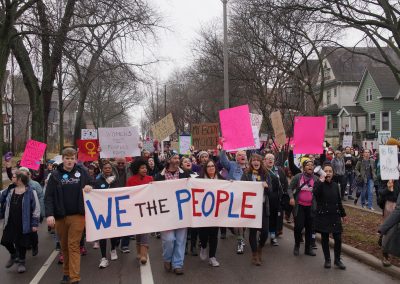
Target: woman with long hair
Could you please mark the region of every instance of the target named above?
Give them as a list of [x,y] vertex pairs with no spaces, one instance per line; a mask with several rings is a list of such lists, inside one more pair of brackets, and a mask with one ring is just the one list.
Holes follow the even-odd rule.
[[[217,267],[220,265],[216,258],[216,253],[218,242],[218,235],[219,227],[203,227],[198,229],[199,233],[200,241],[200,257],[203,261],[207,259],[207,245],[209,245],[208,258],[209,256],[209,264],[213,267]],[[216,163],[212,160],[208,160],[203,166],[202,174],[199,178],[214,180],[222,180],[224,179],[218,172]]]
[[[262,226],[260,229],[250,228],[249,240],[252,252],[252,264],[259,266],[262,264],[262,250],[268,238],[269,230],[269,216],[270,214],[269,209],[270,207],[268,195],[270,190],[271,192],[273,188],[279,188],[279,181],[277,177],[273,175],[271,175],[264,169],[262,161],[263,161],[263,157],[257,154],[253,154],[250,159],[248,169],[244,173],[241,179],[243,181],[247,181],[262,182],[264,189],[262,213]],[[257,238],[257,231],[261,232],[259,238]]]

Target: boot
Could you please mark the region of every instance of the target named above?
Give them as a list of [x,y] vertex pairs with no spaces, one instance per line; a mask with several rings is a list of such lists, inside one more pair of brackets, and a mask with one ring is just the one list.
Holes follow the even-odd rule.
[[145,265],[147,263],[148,251],[148,247],[144,245],[141,245],[140,248],[140,260],[141,264]]
[[331,259],[326,259],[324,264],[324,268],[329,269],[331,268]]
[[258,247],[257,249],[258,259],[261,264],[262,262],[262,247]]
[[136,257],[139,261],[141,257],[140,250],[141,252],[141,245],[138,245],[137,243],[136,247],[137,253]]
[[12,267],[16,261],[16,254],[12,254],[14,255],[10,255],[10,258],[6,264],[6,266],[4,267],[8,268]]
[[295,245],[294,248],[293,252],[294,256],[299,256],[299,252],[300,246],[299,245]]
[[342,259],[336,259],[334,263],[335,267],[340,268],[338,269],[345,270],[346,268],[346,267],[341,260]]
[[252,255],[252,264],[258,266],[262,265],[261,264],[258,257],[258,253],[257,252],[253,252]]

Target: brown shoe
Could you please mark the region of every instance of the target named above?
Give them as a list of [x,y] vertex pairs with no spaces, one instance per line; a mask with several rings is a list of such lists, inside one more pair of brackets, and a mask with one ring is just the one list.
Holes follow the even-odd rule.
[[164,262],[164,270],[165,268],[166,272],[170,272],[172,268],[171,266],[171,262]]
[[175,274],[178,275],[183,275],[184,273],[184,272],[183,268],[175,268],[174,271]]
[[148,254],[148,250],[147,246],[141,245],[140,248],[140,261],[142,265],[145,265],[147,262]]
[[392,265],[389,258],[387,257],[383,257],[382,262],[383,266],[386,267],[390,267]]
[[252,259],[251,261],[253,265],[260,266],[261,264],[261,263],[258,257],[258,253],[257,252],[253,252],[252,255]]

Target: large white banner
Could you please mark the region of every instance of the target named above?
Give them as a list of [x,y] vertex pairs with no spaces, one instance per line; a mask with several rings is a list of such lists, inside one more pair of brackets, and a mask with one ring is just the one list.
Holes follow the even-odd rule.
[[197,179],[191,178],[177,180],[156,182],[146,185],[113,189],[95,190],[84,194],[85,203],[86,235],[87,241],[93,241],[101,239],[191,227],[240,227],[261,228],[262,220],[263,186],[261,182],[250,182]]
[[396,146],[387,146],[381,145],[379,148],[379,157],[380,167],[381,179],[384,180],[391,180],[389,179],[398,180],[399,178],[399,171],[398,167],[399,163],[398,158],[398,147]]
[[140,156],[139,141],[139,133],[137,127],[121,127],[117,128],[98,128],[99,136],[99,141],[101,149],[100,156],[102,158],[132,157],[136,156]]

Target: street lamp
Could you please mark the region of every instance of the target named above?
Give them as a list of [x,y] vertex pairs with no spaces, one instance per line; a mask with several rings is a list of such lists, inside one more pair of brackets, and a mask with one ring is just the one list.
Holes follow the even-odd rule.
[[230,104],[229,103],[229,84],[228,63],[228,58],[229,60],[228,51],[228,45],[227,24],[227,4],[228,0],[221,0],[223,4],[223,15],[224,35],[223,53],[224,61],[224,107],[225,109],[229,108]]

